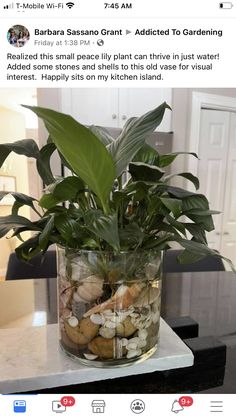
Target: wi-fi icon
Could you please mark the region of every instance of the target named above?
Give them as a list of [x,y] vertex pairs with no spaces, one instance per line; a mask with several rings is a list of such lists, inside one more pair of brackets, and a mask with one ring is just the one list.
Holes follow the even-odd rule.
[[70,10],[74,5],[74,3],[72,2],[67,2],[66,5]]

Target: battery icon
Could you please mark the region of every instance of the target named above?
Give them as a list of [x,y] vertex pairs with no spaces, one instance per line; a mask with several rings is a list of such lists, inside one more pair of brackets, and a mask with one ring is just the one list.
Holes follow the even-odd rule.
[[223,2],[219,3],[219,8],[222,9],[232,9],[233,7],[233,3],[231,2]]

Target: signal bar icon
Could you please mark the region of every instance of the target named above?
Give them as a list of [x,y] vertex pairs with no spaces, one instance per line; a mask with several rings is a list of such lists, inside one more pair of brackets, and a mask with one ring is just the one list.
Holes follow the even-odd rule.
[[14,8],[14,3],[13,3],[3,6],[3,9],[10,9]]
[[74,5],[74,3],[72,2],[67,2],[66,5],[70,10]]

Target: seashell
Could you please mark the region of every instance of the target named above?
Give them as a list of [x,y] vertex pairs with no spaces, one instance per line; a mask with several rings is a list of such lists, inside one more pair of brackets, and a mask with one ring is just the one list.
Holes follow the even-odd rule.
[[85,319],[83,319],[79,321],[78,325],[75,327],[71,327],[71,326],[67,320],[64,321],[65,329],[67,335],[70,340],[74,343],[83,345],[89,343],[97,334],[99,327],[99,326],[91,322],[89,318]]
[[75,327],[78,326],[79,322],[78,320],[75,316],[71,316],[68,320],[68,322],[71,327]]
[[86,313],[85,313],[84,317],[88,317],[92,314],[97,313],[104,311],[104,309],[111,309],[115,310],[119,309],[119,310],[123,309],[128,308],[132,305],[135,300],[139,295],[144,285],[145,284],[138,283],[134,283],[133,285],[129,287],[125,285],[121,285],[117,290],[113,297],[102,303],[96,306],[91,309]]
[[137,300],[134,302],[134,306],[137,307],[141,307],[149,305],[153,303],[160,295],[160,291],[158,288],[154,287],[149,287],[142,290]]
[[117,321],[118,323],[122,323],[127,317],[128,315],[125,314],[127,313],[123,313],[117,312]]
[[81,285],[78,286],[76,293],[77,293],[79,297],[88,302],[94,301],[95,300],[99,297],[101,297],[103,293],[103,279],[100,278],[94,275],[89,276],[91,277],[86,278]]
[[145,340],[147,338],[148,334],[148,332],[144,329],[142,329],[138,331],[138,335],[141,340]]
[[116,327],[116,323],[112,321],[105,321],[104,326],[104,327],[112,329],[115,329]]
[[86,359],[90,360],[94,360],[98,358],[98,355],[91,354],[87,354],[85,353],[83,354]]
[[142,352],[141,349],[134,349],[136,350],[132,349],[134,350],[129,350],[126,356],[128,359],[136,357],[141,355]]
[[117,321],[117,317],[115,313],[113,311],[112,313],[106,314],[105,313],[105,316],[103,312],[104,317],[107,321],[110,321],[114,323]]
[[108,310],[104,310],[103,313],[105,315],[113,314],[113,311],[110,309],[106,309]]
[[110,339],[114,337],[116,333],[115,329],[105,328],[107,327],[102,327],[99,329],[99,333],[103,338],[108,339]]
[[82,303],[87,304],[88,302],[89,301],[85,300],[82,298],[80,296],[77,292],[74,292],[73,297],[73,301],[75,301],[77,303]]
[[90,316],[90,320],[95,324],[99,325],[103,325],[105,320],[103,316],[99,314],[94,314]]

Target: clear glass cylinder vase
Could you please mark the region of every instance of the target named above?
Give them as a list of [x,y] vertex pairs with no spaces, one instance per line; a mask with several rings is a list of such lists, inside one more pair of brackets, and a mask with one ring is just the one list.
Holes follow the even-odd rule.
[[77,359],[83,364],[100,367],[116,367],[133,364],[146,359],[154,353],[158,343],[160,320],[161,282],[162,256],[160,252],[152,251],[121,252],[117,254],[112,252],[86,251],[87,250],[74,251],[58,247],[59,318],[61,347],[69,355]]

